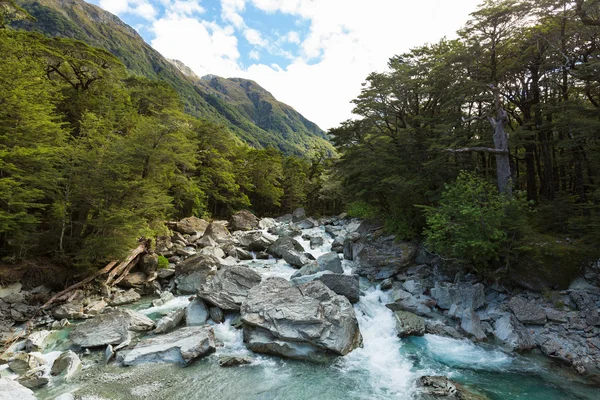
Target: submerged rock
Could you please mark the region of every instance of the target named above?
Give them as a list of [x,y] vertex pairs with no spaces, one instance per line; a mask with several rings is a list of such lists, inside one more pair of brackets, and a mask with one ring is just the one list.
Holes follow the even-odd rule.
[[420,389],[420,395],[418,398],[422,400],[433,400],[443,398],[447,399],[468,400],[484,400],[488,399],[487,396],[478,395],[469,391],[461,385],[443,376],[423,376],[418,379],[417,385]]
[[225,267],[218,271],[215,276],[198,290],[198,296],[207,302],[224,310],[238,310],[242,302],[246,299],[249,290],[260,283],[262,278],[260,274],[246,266],[232,266]]
[[253,360],[249,357],[231,356],[222,356],[220,357],[219,358],[219,365],[222,367],[233,367],[237,366],[251,364]]
[[337,295],[322,283],[316,281],[295,287],[283,278],[269,278],[249,291],[248,296],[241,306],[241,316],[244,323],[244,340],[249,348],[254,351],[301,359],[316,359],[329,352],[340,355],[346,355],[361,344],[362,340],[354,310],[346,297]]
[[114,309],[108,310],[101,314],[80,324],[76,325],[69,335],[70,340],[76,345],[82,347],[94,347],[105,346],[109,344],[119,344],[129,339],[132,332],[141,332],[151,330],[154,326],[154,322],[144,315],[127,309]]
[[178,363],[187,365],[196,359],[200,358],[215,352],[215,345],[214,332],[212,328],[208,326],[200,326],[196,327],[185,327],[164,335],[158,336],[144,340],[139,343],[124,357],[124,365],[136,365],[144,363]]

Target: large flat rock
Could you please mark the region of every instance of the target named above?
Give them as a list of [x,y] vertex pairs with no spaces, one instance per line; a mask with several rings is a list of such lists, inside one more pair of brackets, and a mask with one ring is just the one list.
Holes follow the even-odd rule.
[[177,363],[187,365],[196,359],[200,358],[215,352],[215,342],[213,329],[209,326],[191,326],[179,329],[170,333],[146,339],[137,344],[125,357],[124,362],[125,365],[136,365],[144,363]]
[[213,305],[225,310],[239,310],[241,303],[246,299],[249,290],[260,283],[262,279],[260,274],[246,266],[231,266],[224,267],[216,273],[217,274],[198,290],[198,297]]
[[154,322],[143,314],[125,309],[108,310],[104,313],[75,326],[75,328],[70,332],[69,337],[73,344],[83,347],[94,347],[105,346],[109,344],[119,344],[130,338],[131,333],[148,331],[154,328]]

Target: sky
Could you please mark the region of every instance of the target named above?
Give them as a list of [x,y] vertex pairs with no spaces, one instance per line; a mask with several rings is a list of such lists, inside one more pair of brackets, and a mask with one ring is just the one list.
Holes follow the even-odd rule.
[[357,97],[366,78],[372,72],[384,72],[390,57],[427,43],[433,43],[445,36],[451,38],[462,27],[482,0],[131,0],[87,0],[115,14],[139,32],[144,39],[165,57],[182,61],[200,76],[212,74],[224,77],[240,77],[254,80],[281,101],[293,107],[307,118],[326,130],[337,126],[342,122],[353,117],[351,100]]

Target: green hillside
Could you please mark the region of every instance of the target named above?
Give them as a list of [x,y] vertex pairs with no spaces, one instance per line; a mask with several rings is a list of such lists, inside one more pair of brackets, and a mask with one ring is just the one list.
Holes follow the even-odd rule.
[[187,113],[224,125],[247,143],[255,147],[275,147],[287,154],[303,155],[312,147],[331,147],[324,132],[289,106],[277,101],[273,96],[254,82],[238,79],[227,79],[214,77],[204,81],[181,72],[182,64],[175,65],[147,44],[137,32],[114,15],[82,0],[17,0],[18,4],[36,18],[38,22],[20,21],[13,23],[14,27],[43,33],[50,36],[74,38],[109,51],[125,64],[130,71],[148,78],[165,81],[175,88],[182,99]]

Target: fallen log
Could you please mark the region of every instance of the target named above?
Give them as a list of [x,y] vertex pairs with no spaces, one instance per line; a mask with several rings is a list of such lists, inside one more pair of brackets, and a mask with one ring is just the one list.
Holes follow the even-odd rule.
[[115,282],[118,276],[128,273],[131,268],[132,268],[131,264],[135,265],[138,261],[137,256],[146,251],[146,246],[145,242],[141,242],[136,249],[132,250],[126,259],[122,262],[114,269],[110,273],[105,283],[105,284],[109,286],[113,286],[118,282]]
[[58,299],[68,293],[92,281],[99,276],[110,272],[115,265],[117,264],[118,260],[114,260],[109,263],[101,270],[89,277],[71,286],[56,294],[43,305],[42,305],[40,309],[46,309]]

